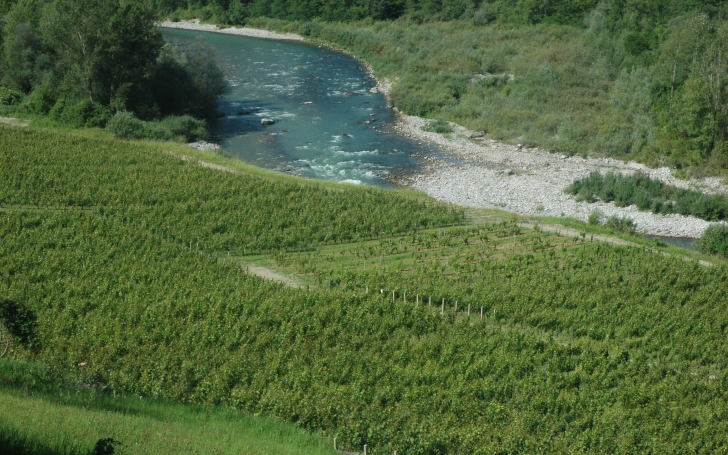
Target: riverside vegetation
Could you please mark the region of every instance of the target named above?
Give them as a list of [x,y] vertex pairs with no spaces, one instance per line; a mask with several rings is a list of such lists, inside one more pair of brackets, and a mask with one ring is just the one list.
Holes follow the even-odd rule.
[[211,50],[197,44],[183,50],[165,45],[155,23],[158,13],[149,2],[74,0],[56,0],[48,2],[20,0],[0,2],[0,98],[0,115],[7,114],[46,119],[54,124],[77,128],[106,127],[112,133],[124,138],[147,138],[159,140],[194,141],[208,137],[204,119],[217,115],[217,97],[226,91],[227,84]]
[[[359,449],[366,443],[372,453],[562,453],[576,448],[583,453],[718,451],[727,443],[725,311],[728,270],[722,263],[709,267],[647,249],[601,244],[588,237],[568,238],[505,221],[465,227],[462,212],[403,193],[310,182],[281,176],[226,173],[202,167],[164,152],[164,147],[3,127],[0,150],[0,282],[3,322],[16,335],[10,356],[42,363],[52,377],[129,394],[207,405],[222,405],[281,418],[338,440],[340,448]],[[310,289],[287,288],[244,273],[251,251],[313,285]],[[117,436],[103,433],[84,437],[88,441]]]
[[348,51],[370,63],[378,78],[392,80],[391,103],[407,114],[450,120],[476,131],[486,131],[490,138],[572,154],[608,156],[683,169],[695,175],[724,174],[728,164],[725,148],[728,120],[725,56],[728,47],[725,2],[709,0],[652,1],[584,0],[575,1],[429,0],[382,2],[372,0],[308,2],[294,0],[278,1],[157,0],[160,10],[175,18],[200,17],[220,24],[245,25],[297,32],[316,42],[327,43]]

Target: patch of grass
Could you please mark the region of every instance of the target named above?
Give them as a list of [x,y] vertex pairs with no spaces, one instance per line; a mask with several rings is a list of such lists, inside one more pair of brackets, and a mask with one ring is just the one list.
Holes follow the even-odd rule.
[[433,132],[441,134],[445,134],[452,133],[453,129],[451,125],[446,121],[441,119],[437,119],[428,123],[428,124],[422,127],[423,130],[429,132]]
[[[328,441],[273,418],[251,415],[227,408],[186,405],[147,397],[114,396],[110,393],[102,393],[97,389],[63,385],[42,372],[38,366],[19,361],[0,360],[0,452],[25,455],[64,454],[89,455],[99,453],[164,455],[185,453],[194,454],[302,454],[321,455],[334,453]],[[99,441],[113,439],[114,452],[96,451]],[[43,384],[37,384],[38,375],[44,376]]]
[[613,202],[618,207],[636,205],[639,210],[662,214],[676,213],[687,216],[691,215],[709,221],[724,220],[728,215],[728,198],[721,194],[709,195],[693,190],[683,189],[668,185],[645,174],[639,173],[632,175],[625,175],[613,172],[603,174],[598,171],[594,171],[586,177],[576,180],[566,189],[567,193],[575,196],[577,200],[591,202],[599,200],[606,202]]

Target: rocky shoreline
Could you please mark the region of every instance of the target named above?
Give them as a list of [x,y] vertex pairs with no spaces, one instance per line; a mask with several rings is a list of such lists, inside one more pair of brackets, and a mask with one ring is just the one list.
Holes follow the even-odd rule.
[[157,24],[163,28],[167,28],[210,32],[267,39],[295,41],[304,41],[303,37],[299,35],[291,33],[280,33],[259,29],[243,27],[232,27],[222,28],[212,24],[201,24],[198,18],[194,20],[173,22],[168,20]]
[[[611,203],[594,203],[578,202],[563,191],[569,184],[595,170],[606,172],[611,170],[626,173],[642,172],[669,184],[683,188],[691,188],[708,193],[728,193],[728,187],[716,178],[686,181],[675,178],[669,168],[652,169],[635,162],[626,162],[610,158],[596,159],[550,153],[543,150],[510,145],[492,140],[454,124],[452,133],[446,135],[422,131],[428,120],[398,113],[394,127],[397,132],[418,142],[435,145],[449,155],[456,158],[457,165],[431,156],[426,157],[423,169],[413,174],[401,174],[394,177],[395,183],[421,191],[438,200],[466,207],[498,209],[522,215],[569,217],[585,221],[594,209],[599,209],[606,216],[628,217],[634,221],[639,231],[646,234],[670,237],[698,238],[710,223],[697,218],[678,215],[660,215],[638,211],[635,206],[620,208]],[[303,37],[293,34],[284,34],[249,28],[221,28],[197,21],[161,22],[161,27],[214,32],[259,38],[304,41]],[[359,59],[369,74],[377,83],[376,90],[388,97],[393,81],[376,78],[371,66]]]

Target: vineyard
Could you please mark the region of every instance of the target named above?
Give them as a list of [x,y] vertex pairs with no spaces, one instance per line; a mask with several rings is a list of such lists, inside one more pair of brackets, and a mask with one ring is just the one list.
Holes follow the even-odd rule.
[[285,183],[249,176],[236,176],[197,166],[151,148],[107,139],[89,139],[50,133],[40,133],[4,128],[0,137],[0,206],[72,208],[94,208],[144,229],[150,229],[169,240],[204,250],[249,252],[311,248],[315,245],[365,239],[428,227],[461,224],[463,214],[444,205],[423,202],[398,196],[391,192],[365,188],[353,188],[347,191],[324,189],[312,185]]
[[[384,191],[352,188],[337,190],[203,169],[141,145],[2,129],[0,198],[6,207],[0,214],[0,300],[5,308],[16,308],[26,335],[11,348],[10,355],[39,361],[67,380],[109,386],[115,391],[201,404],[222,405],[278,417],[337,439],[340,448],[381,454],[508,453],[723,453],[728,445],[727,383],[728,269],[640,248],[604,244],[586,235],[574,238],[509,222],[463,226],[461,212]],[[311,285],[299,290],[247,275],[244,264],[260,260]]]

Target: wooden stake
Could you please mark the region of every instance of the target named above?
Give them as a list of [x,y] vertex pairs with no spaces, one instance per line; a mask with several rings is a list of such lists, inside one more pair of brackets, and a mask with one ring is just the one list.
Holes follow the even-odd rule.
[[392,300],[394,303],[395,299],[395,291],[392,291]]
[[455,304],[455,313],[457,313],[458,305],[458,301],[456,301]]
[[417,293],[416,298],[416,306],[418,306],[419,302],[419,296]]
[[443,298],[442,300],[441,315],[444,315],[444,309],[445,299]]
[[406,290],[403,295],[403,301],[406,305]]
[[468,304],[468,308],[467,313],[468,317],[470,317],[470,304]]
[[480,317],[481,321],[483,318],[483,306],[481,306]]
[[365,444],[363,448],[364,448],[364,455],[367,455],[367,445]]
[[333,441],[334,451],[337,451],[337,438],[335,437],[334,436]]

